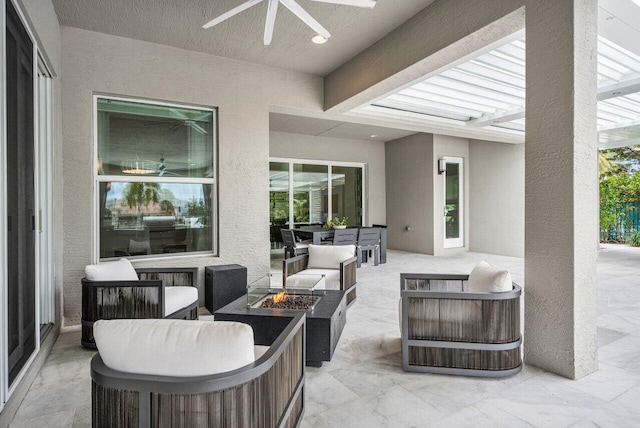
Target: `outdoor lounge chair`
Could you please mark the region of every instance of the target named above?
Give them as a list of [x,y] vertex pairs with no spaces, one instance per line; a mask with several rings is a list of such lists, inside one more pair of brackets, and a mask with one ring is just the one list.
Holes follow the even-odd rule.
[[95,348],[93,336],[93,325],[95,321],[102,319],[165,318],[194,320],[198,318],[198,306],[197,268],[139,268],[134,270],[127,258],[114,262],[108,262],[97,265],[90,265],[85,268],[86,277],[82,279],[82,335],[81,342],[84,347]]
[[346,292],[348,307],[356,300],[356,266],[355,247],[352,245],[341,245],[335,246],[317,245],[309,244],[308,249],[309,253],[283,260],[283,284],[288,284],[295,280],[295,276],[298,275],[302,281],[306,275],[323,275],[325,279],[325,289],[342,290]]
[[301,312],[294,315],[277,317],[283,322],[275,329],[272,322],[265,329],[257,316],[251,327],[244,323],[216,321],[144,320],[123,320],[101,321],[96,325],[96,340],[99,352],[91,361],[92,395],[92,424],[94,428],[111,427],[298,427],[304,413],[305,387],[305,314]]
[[522,341],[520,327],[520,302],[521,288],[513,282],[510,292],[477,292],[468,290],[468,275],[409,274],[404,272],[401,276],[401,304],[400,308],[403,367],[405,371],[490,377],[502,377],[512,375],[520,371],[522,367],[520,348]]

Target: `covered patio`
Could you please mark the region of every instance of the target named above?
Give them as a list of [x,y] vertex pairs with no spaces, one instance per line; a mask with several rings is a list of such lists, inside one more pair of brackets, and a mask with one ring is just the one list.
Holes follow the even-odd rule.
[[[599,370],[575,382],[526,364],[520,374],[501,380],[407,373],[402,371],[398,320],[399,272],[468,273],[481,259],[508,268],[515,282],[524,285],[524,259],[471,252],[445,256],[434,256],[390,250],[387,265],[370,266],[358,269],[358,299],[348,314],[348,321],[332,361],[319,368],[307,368],[308,395],[302,427],[403,427],[416,425],[449,427],[592,426],[633,427],[640,418],[640,410],[637,405],[640,395],[640,278],[637,274],[640,249],[619,245],[603,245],[598,256],[598,294],[597,315]],[[62,333],[51,354],[23,401],[11,427],[29,427],[40,426],[73,427],[90,426],[91,420],[89,362],[94,353],[79,346],[80,332]],[[281,260],[272,259],[272,269],[275,273],[281,265]]]

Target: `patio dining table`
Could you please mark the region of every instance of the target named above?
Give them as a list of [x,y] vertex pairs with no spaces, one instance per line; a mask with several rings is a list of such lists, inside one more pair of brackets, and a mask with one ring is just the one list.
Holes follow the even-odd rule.
[[[305,227],[294,228],[293,231],[296,236],[302,239],[311,239],[314,245],[320,245],[324,239],[332,239],[334,235],[334,229],[327,229],[321,226],[303,226]],[[380,263],[386,263],[387,241],[387,228],[379,228],[381,232],[380,247]]]

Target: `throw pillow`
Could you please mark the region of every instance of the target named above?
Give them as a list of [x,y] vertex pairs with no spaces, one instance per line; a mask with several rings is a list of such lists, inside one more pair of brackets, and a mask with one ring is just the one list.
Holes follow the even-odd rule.
[[485,261],[482,261],[476,265],[469,276],[468,285],[468,291],[473,292],[504,292],[512,290],[512,281],[511,276],[508,270],[496,268]]
[[89,265],[85,267],[85,274],[87,279],[93,281],[134,281],[139,279],[135,270],[127,258],[122,258],[117,261],[111,262],[106,262],[93,265]]

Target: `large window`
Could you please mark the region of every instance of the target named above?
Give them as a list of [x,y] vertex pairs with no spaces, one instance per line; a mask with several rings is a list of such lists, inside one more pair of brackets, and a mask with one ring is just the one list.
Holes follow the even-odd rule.
[[334,217],[348,217],[349,226],[361,226],[365,223],[364,200],[364,164],[356,163],[309,161],[301,161],[285,159],[271,159],[269,177],[270,199],[270,217],[272,228],[272,241],[277,240],[279,228],[283,226],[299,226],[321,224]]
[[215,149],[216,121],[215,110],[103,97],[96,97],[97,182],[98,252],[100,259],[119,257],[146,257],[164,254],[213,252],[216,221],[215,205]]

